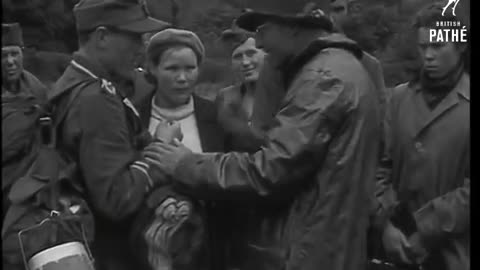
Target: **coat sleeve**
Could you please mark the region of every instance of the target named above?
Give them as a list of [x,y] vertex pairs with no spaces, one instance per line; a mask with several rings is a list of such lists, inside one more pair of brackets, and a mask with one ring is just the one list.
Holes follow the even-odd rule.
[[310,175],[318,169],[328,150],[332,137],[349,112],[352,106],[353,92],[349,85],[333,75],[331,71],[319,70],[305,70],[295,81],[287,94],[283,108],[275,117],[275,126],[268,132],[265,146],[253,154],[232,152],[224,154],[215,153],[211,154],[189,154],[178,163],[175,172],[175,176],[185,189],[192,189],[195,196],[226,199],[248,200],[254,198],[263,198],[283,194],[291,195],[304,179],[308,181]]
[[468,164],[463,183],[461,186],[443,195],[432,200],[427,203],[413,214],[416,221],[418,233],[419,233],[423,243],[427,248],[431,248],[437,246],[439,242],[452,235],[462,235],[466,233],[470,230],[470,165]]
[[383,137],[381,142],[383,147],[376,173],[376,178],[374,207],[373,227],[382,228],[385,224],[398,201],[396,193],[393,187],[392,178],[392,172],[393,164],[392,155],[393,141],[392,120],[395,109],[394,100],[406,85],[402,85],[395,88],[391,94],[386,96],[386,100],[384,110],[384,118],[382,128]]
[[125,108],[118,97],[104,93],[79,96],[78,109],[81,131],[78,154],[79,158],[79,164],[93,206],[99,213],[113,220],[120,220],[136,211],[142,202],[151,184],[148,164],[140,158],[140,153],[134,147],[125,117]]

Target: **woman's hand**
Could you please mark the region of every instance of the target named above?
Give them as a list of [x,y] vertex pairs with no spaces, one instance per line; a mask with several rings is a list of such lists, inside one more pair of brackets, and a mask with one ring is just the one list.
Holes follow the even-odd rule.
[[404,233],[397,228],[390,222],[388,222],[384,230],[382,239],[383,241],[383,245],[388,256],[397,261],[407,264],[412,264],[412,263],[408,256],[411,246]]
[[171,143],[175,139],[182,141],[183,137],[183,134],[181,130],[180,123],[178,122],[160,122],[157,126],[154,135],[154,139],[166,143]]
[[410,236],[408,240],[411,245],[410,253],[412,258],[414,259],[415,263],[419,264],[423,263],[428,256],[429,254],[425,246],[419,233],[417,232],[416,232]]

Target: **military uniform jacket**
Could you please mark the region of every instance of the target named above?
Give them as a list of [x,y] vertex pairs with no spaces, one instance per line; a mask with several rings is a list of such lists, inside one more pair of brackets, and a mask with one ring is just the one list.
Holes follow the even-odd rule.
[[[79,175],[78,187],[85,194],[85,198],[90,204],[95,215],[96,229],[96,251],[102,253],[99,257],[105,256],[114,260],[121,261],[129,256],[118,252],[128,249],[128,243],[122,241],[128,237],[129,219],[138,209],[142,203],[148,191],[150,175],[148,166],[141,156],[141,151],[151,138],[142,129],[136,110],[126,97],[125,91],[109,82],[107,73],[80,54],[74,54],[72,62],[58,81],[50,98],[56,106],[56,114],[62,110],[69,110],[63,123],[59,128],[60,145],[71,159],[77,163]],[[74,99],[69,108],[66,108],[73,95],[77,95]],[[110,269],[124,269],[121,263]],[[106,253],[118,253],[110,256]]]
[[263,138],[260,131],[254,132],[250,119],[242,104],[246,90],[244,84],[237,84],[221,89],[217,95],[215,102],[218,109],[218,114],[217,119],[225,131],[226,136],[225,145],[226,151],[235,151],[254,152],[259,149],[263,142]]
[[42,109],[46,102],[47,88],[32,74],[24,69],[20,77],[18,93],[11,93],[2,86],[2,180],[3,208],[2,218],[9,206],[8,193],[12,183],[24,174],[34,157],[34,155],[29,154],[31,151],[32,143],[35,139],[36,133],[34,132],[36,125],[31,121],[36,121],[38,116],[42,114]]
[[[47,88],[32,74],[24,69],[19,80],[19,93],[13,93],[10,92],[2,86],[2,120],[3,118],[2,127],[2,163],[5,167],[5,162],[20,152],[25,150],[31,138],[19,138],[21,134],[25,133],[25,126],[30,123],[13,123],[4,118],[9,116],[9,114],[15,112],[19,107],[11,105],[15,103],[25,102],[34,106],[36,105],[41,106],[45,105],[47,94]],[[28,115],[30,112],[26,112]]]

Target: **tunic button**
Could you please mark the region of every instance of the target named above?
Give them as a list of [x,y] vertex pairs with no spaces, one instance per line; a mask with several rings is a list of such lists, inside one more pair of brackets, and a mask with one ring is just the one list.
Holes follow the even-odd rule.
[[422,146],[422,143],[418,142],[417,143],[416,141],[415,146],[417,150],[421,150]]

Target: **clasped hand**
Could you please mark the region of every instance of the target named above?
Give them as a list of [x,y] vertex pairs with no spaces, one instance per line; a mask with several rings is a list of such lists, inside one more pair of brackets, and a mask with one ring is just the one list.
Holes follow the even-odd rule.
[[171,143],[175,139],[182,141],[183,137],[183,132],[182,134],[180,123],[178,122],[170,122],[164,121],[166,122],[160,122],[157,126],[153,137],[155,141],[160,141],[166,143]]
[[148,162],[157,169],[169,176],[172,176],[177,165],[182,158],[192,152],[191,150],[184,146],[178,139],[174,139],[172,143],[156,142],[152,143],[144,149],[143,155]]
[[150,169],[151,177],[154,182],[154,185],[163,185],[169,183],[170,180],[168,176],[172,176],[176,166],[180,159],[185,155],[192,152],[182,144],[181,141],[183,137],[179,122],[162,122],[157,125],[154,135],[154,141],[143,150],[143,156],[150,165]]
[[427,252],[423,246],[420,240],[418,232],[415,233],[408,238],[405,234],[389,222],[388,223],[383,233],[383,244],[386,252],[388,256],[397,261],[407,264],[419,264],[423,262],[427,256]]

